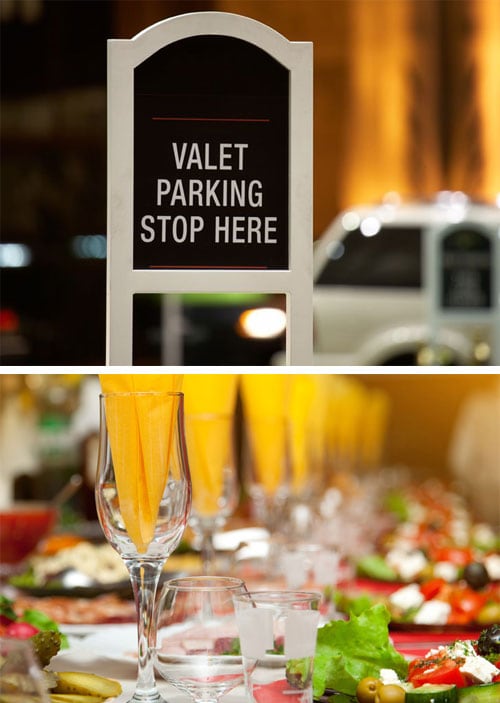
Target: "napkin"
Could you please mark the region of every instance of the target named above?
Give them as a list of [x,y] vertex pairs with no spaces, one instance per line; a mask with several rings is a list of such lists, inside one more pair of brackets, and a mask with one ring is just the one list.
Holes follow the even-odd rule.
[[105,399],[106,420],[115,474],[120,510],[127,531],[139,553],[145,553],[153,538],[161,499],[166,485],[178,404],[178,397],[174,395],[157,396],[136,394],[145,391],[179,391],[183,377],[175,374],[136,375],[132,374],[107,374],[99,376],[103,392],[111,394],[119,393],[124,395],[108,395]]

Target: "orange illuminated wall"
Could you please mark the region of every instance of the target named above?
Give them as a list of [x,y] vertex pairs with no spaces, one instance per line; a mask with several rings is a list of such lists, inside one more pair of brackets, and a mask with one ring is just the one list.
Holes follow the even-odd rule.
[[429,374],[415,373],[417,374],[360,374],[355,376],[369,387],[379,388],[388,394],[390,405],[390,414],[385,455],[387,464],[392,465],[402,464],[413,469],[421,476],[437,475],[445,478],[450,477],[447,456],[453,429],[460,408],[465,400],[473,393],[497,387],[500,378],[499,374],[462,374],[458,373],[446,374],[435,373]]
[[500,4],[497,0],[194,0],[150,0],[142,3],[119,0],[113,5],[115,36],[129,38],[152,23],[179,13],[202,11],[227,11],[262,21],[293,41],[312,41],[314,45],[314,236],[318,238],[341,209],[355,204],[378,201],[389,191],[397,191],[406,198],[428,198],[441,189],[463,190],[477,199],[492,201],[500,191]]

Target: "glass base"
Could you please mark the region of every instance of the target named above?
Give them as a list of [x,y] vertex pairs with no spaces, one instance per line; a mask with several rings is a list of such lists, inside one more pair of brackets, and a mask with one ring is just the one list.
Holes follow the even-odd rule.
[[150,693],[136,691],[133,695],[126,703],[169,703],[169,701],[160,694],[158,690],[155,690]]

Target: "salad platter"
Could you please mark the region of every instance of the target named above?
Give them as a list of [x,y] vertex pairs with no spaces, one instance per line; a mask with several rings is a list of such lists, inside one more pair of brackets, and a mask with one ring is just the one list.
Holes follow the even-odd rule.
[[420,485],[407,485],[392,489],[384,495],[378,508],[383,528],[378,533],[366,553],[358,555],[353,561],[355,577],[343,583],[338,583],[331,597],[339,613],[347,615],[352,611],[356,613],[376,603],[384,603],[391,614],[390,627],[393,631],[451,632],[459,630],[472,633],[500,621],[500,536],[488,525],[474,522],[461,499],[436,481]]
[[373,551],[359,556],[354,563],[358,576],[381,582],[402,584],[426,581],[439,577],[450,583],[465,580],[473,589],[484,583],[485,579],[492,582],[500,580],[500,536],[491,526],[473,520],[462,498],[437,481],[422,484],[410,484],[386,491],[379,507],[381,522],[385,527],[377,536]]
[[332,621],[319,629],[314,665],[313,686],[316,703],[498,703],[500,699],[500,624],[495,624],[481,631],[478,636],[470,639],[450,640],[408,660],[395,648],[390,636],[388,626],[390,616],[385,606],[379,604],[365,611],[358,617],[354,615],[347,621]]
[[451,584],[442,579],[434,579],[420,583],[400,584],[393,584],[391,588],[381,590],[376,582],[372,588],[369,581],[365,580],[351,584],[340,584],[334,589],[327,589],[326,597],[334,602],[337,612],[345,616],[352,612],[358,613],[376,603],[383,603],[390,612],[390,629],[394,631],[404,630],[410,632],[437,632],[476,631],[500,621],[500,583],[491,583],[480,589],[473,589],[461,581]]

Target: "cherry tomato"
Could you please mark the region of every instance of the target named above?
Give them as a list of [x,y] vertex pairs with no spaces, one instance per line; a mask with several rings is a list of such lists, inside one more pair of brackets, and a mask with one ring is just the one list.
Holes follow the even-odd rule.
[[[430,667],[430,658],[416,658],[410,661],[408,665],[408,681],[415,675],[420,673],[426,669]],[[438,662],[438,658],[432,661]]]
[[434,578],[422,583],[420,586],[420,590],[425,599],[426,600],[430,600],[436,597],[440,592],[446,584],[445,580],[441,578]]
[[473,550],[467,547],[442,547],[434,550],[433,557],[434,561],[442,561],[449,562],[455,565],[464,567],[471,562],[474,561],[474,555]]
[[469,587],[465,588],[455,588],[451,595],[450,602],[453,609],[459,612],[467,614],[472,620],[485,603],[485,596]]
[[469,625],[474,618],[473,618],[467,613],[455,610],[452,610],[449,614],[447,620],[447,625],[462,626]]
[[426,684],[431,684],[435,685],[442,684],[453,684],[458,687],[462,687],[466,686],[466,680],[459,668],[459,664],[455,660],[445,658],[436,660],[430,659],[427,660],[427,666],[420,666],[420,668],[411,672],[408,677],[411,683],[416,687]]
[[9,637],[17,639],[28,639],[39,631],[39,629],[28,623],[20,621],[12,623],[6,627],[5,633],[6,637]]

